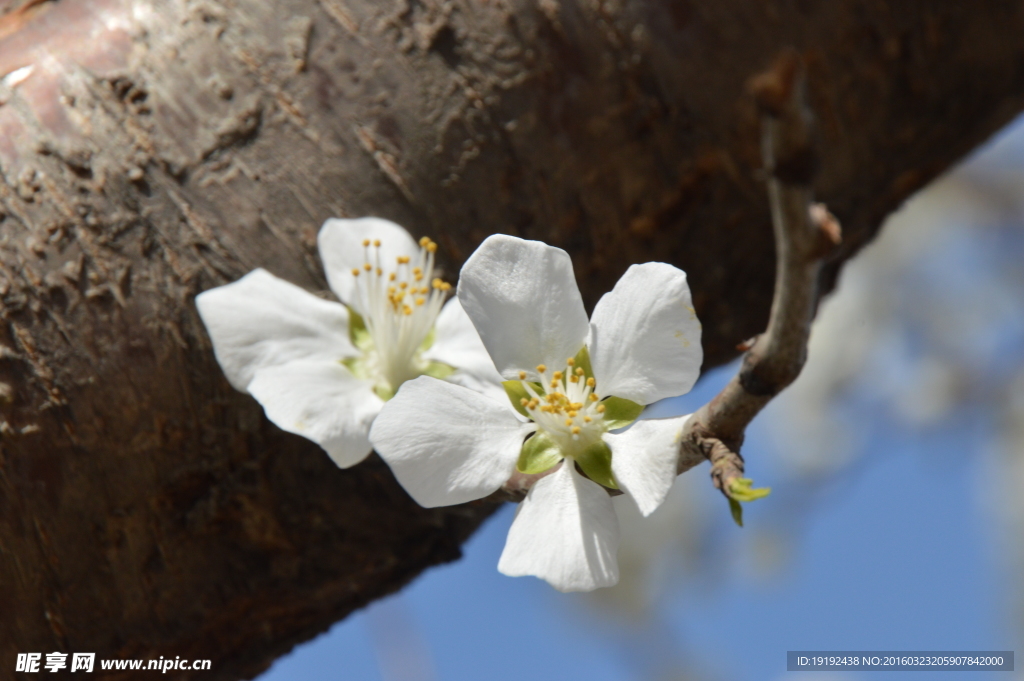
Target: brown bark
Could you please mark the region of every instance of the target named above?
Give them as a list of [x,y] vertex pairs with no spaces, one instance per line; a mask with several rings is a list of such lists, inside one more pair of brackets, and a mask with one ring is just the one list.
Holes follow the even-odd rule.
[[457,558],[460,544],[495,507],[485,503],[427,511],[410,502],[378,459],[338,471],[315,446],[269,426],[253,400],[230,389],[218,370],[191,300],[196,293],[260,266],[310,289],[326,289],[315,251],[315,232],[327,216],[384,215],[440,242],[451,275],[482,238],[497,231],[542,239],[571,251],[584,297],[591,305],[633,261],[666,260],[687,270],[701,319],[708,367],[732,358],[736,344],[764,329],[771,300],[774,260],[768,203],[759,179],[758,114],[743,85],[790,45],[808,62],[811,102],[821,123],[822,164],[815,191],[844,224],[844,244],[826,269],[825,286],[901,200],[997,129],[1024,105],[1024,5],[1004,0],[885,1],[611,0],[283,0],[274,3],[230,0],[11,0],[0,4],[0,74],[32,65],[26,78],[0,86],[0,314],[0,679],[11,675],[16,651],[90,651],[106,657],[179,656],[214,660],[204,679],[251,677],[288,648],[438,562]]

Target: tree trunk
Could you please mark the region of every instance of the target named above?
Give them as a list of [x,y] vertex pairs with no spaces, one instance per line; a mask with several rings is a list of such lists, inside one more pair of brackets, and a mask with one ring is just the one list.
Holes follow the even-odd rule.
[[315,248],[317,229],[327,216],[383,215],[439,242],[450,279],[481,239],[497,231],[546,241],[570,251],[585,300],[591,306],[631,263],[663,259],[687,270],[703,329],[707,367],[732,358],[737,343],[763,330],[770,302],[774,262],[767,201],[760,181],[757,116],[744,84],[790,45],[806,60],[823,150],[817,192],[844,224],[844,245],[827,270],[826,286],[898,203],[1009,120],[1024,104],[1024,4],[1002,0],[856,0],[752,2],[748,0],[283,0],[276,2],[225,0],[6,0],[0,6],[0,180],[0,403],[0,678],[10,678],[16,652],[96,652],[98,657],[211,658],[214,666],[199,679],[253,677],[279,655],[375,598],[396,590],[430,565],[459,558],[460,545],[495,508],[485,502],[424,511],[407,497],[378,458],[339,471],[317,447],[270,425],[253,399],[233,391],[222,376],[194,307],[194,294],[261,267],[311,290],[327,289]]

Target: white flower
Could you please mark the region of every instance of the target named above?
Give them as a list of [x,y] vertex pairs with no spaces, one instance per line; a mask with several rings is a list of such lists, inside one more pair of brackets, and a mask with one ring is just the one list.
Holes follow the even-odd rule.
[[553,472],[537,481],[516,513],[498,569],[510,576],[537,575],[562,591],[587,590],[617,583],[618,524],[606,486],[627,492],[646,516],[663,501],[674,480],[682,429],[688,417],[635,421],[645,405],[689,391],[698,376],[702,358],[700,331],[683,271],[662,262],[631,266],[612,291],[600,299],[589,322],[574,278],[571,260],[563,250],[498,234],[487,239],[467,262],[460,276],[458,295],[504,381],[510,403],[425,377],[406,383],[377,419],[369,437],[414,500],[427,507],[454,504],[484,497],[502,486],[516,470],[527,473]]
[[329,285],[344,305],[321,299],[259,268],[234,283],[204,292],[196,298],[197,307],[212,340],[217,359],[232,386],[250,394],[263,406],[268,418],[282,429],[305,437],[319,444],[340,467],[349,467],[363,460],[371,450],[368,435],[372,420],[403,382],[427,373],[483,390],[491,379],[500,380],[470,320],[456,298],[443,302],[450,285],[433,276],[436,244],[424,237],[417,245],[403,228],[383,219],[365,218],[356,220],[327,219],[319,234],[318,243]]

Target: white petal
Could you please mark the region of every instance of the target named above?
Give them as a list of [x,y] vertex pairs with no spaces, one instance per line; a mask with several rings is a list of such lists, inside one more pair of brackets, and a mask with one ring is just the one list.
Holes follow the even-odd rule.
[[638,420],[621,433],[609,433],[604,435],[604,440],[612,450],[612,471],[620,487],[632,497],[643,515],[648,517],[664,500],[676,479],[680,444],[684,424],[691,417],[687,416],[667,419]]
[[578,474],[571,461],[564,461],[559,469],[536,482],[518,509],[498,565],[499,572],[511,576],[535,576],[547,581],[560,591],[587,591],[616,584],[619,577],[616,555],[619,542],[619,527],[611,499],[604,488]]
[[511,408],[464,387],[425,376],[404,383],[395,397],[388,402],[374,423],[370,437],[376,451],[387,461],[399,482],[422,507],[432,507],[457,504],[484,497],[498,489],[512,475],[526,435],[536,426],[519,422]]
[[370,382],[357,379],[343,366],[336,362],[312,361],[296,361],[284,365],[264,368],[258,371],[249,386],[249,391],[264,408],[268,418],[283,430],[303,436],[319,444],[339,467],[347,468],[361,461],[372,451],[368,436],[371,424],[383,405],[383,401],[374,393]]
[[666,263],[646,263],[631,266],[618,282],[613,290],[601,298],[594,310],[588,347],[599,394],[619,396],[646,405],[663,398],[687,393],[698,378],[702,361],[701,326],[694,311],[685,273]]
[[428,360],[437,361],[468,372],[478,377],[490,379],[499,384],[501,379],[472,322],[457,298],[452,298],[442,308],[435,323],[435,339],[433,345],[422,356]]
[[245,391],[258,369],[301,359],[332,361],[359,354],[348,337],[348,312],[343,305],[320,299],[298,287],[274,276],[262,269],[257,269],[234,283],[209,290],[196,296],[196,305],[213,343],[215,355],[227,378],[236,389]]
[[460,273],[458,297],[473,322],[497,369],[506,378],[514,380],[521,369],[534,377],[537,364],[546,364],[554,370],[565,366],[565,359],[574,356],[584,345],[588,330],[587,317],[574,276],[570,258],[564,251],[536,241],[528,241],[505,235],[493,235],[485,240],[469,259]]
[[365,314],[361,307],[358,297],[354,295],[355,279],[352,274],[352,269],[360,269],[367,260],[367,249],[362,245],[366,239],[381,241],[380,249],[370,248],[372,264],[376,264],[374,253],[379,252],[381,262],[386,270],[394,267],[398,256],[414,256],[420,248],[404,228],[388,220],[372,217],[356,219],[331,218],[325,221],[318,235],[318,246],[330,288],[344,302],[361,314]]

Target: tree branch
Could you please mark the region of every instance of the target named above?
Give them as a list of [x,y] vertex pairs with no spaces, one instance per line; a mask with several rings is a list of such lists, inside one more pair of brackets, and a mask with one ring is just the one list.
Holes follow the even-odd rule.
[[802,64],[796,55],[788,52],[779,58],[773,68],[751,80],[749,86],[761,112],[763,162],[767,181],[775,239],[777,263],[775,289],[768,326],[764,333],[739,347],[747,351],[740,371],[714,399],[697,411],[687,424],[679,463],[680,474],[706,459],[712,463],[711,477],[715,486],[731,499],[737,498],[734,486],[744,475],[744,461],[739,452],[747,425],[773,397],[796,379],[805,362],[808,336],[818,300],[818,280],[824,258],[840,243],[839,223],[822,204],[814,204],[811,185],[818,165],[812,115],[805,101],[805,84]]

